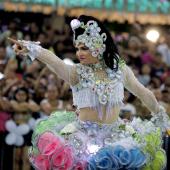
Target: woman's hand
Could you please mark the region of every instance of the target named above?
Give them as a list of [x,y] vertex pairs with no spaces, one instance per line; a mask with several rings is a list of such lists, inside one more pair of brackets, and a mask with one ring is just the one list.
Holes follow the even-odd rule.
[[18,55],[22,55],[28,52],[28,50],[23,46],[21,42],[18,41],[11,38],[8,38],[8,40],[12,42],[14,44],[13,47],[14,52]]

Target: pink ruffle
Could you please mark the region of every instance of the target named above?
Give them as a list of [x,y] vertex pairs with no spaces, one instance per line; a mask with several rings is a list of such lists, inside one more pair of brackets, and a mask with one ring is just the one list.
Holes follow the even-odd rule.
[[37,142],[37,146],[39,150],[39,154],[37,155],[32,155],[30,160],[37,169],[38,170],[47,170],[51,169],[56,170],[68,170],[72,168],[74,163],[74,160],[73,151],[72,147],[67,145],[61,138],[55,135],[51,132],[46,132],[40,136]]

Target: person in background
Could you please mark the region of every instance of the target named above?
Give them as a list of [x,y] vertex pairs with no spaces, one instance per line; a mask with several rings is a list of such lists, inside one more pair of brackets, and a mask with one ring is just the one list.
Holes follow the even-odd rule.
[[132,120],[135,115],[136,117],[136,109],[134,105],[129,102],[130,94],[128,91],[125,91],[124,105],[122,106],[120,112],[120,116],[122,119],[131,120]]
[[157,46],[157,51],[161,54],[163,62],[164,61],[169,67],[170,65],[170,35],[168,34],[166,34],[165,39],[166,40]]
[[[34,112],[38,112],[40,109],[38,105],[32,100],[29,100],[29,93],[27,89],[23,87],[19,87],[15,90],[14,95],[14,99],[10,101],[10,103],[12,107],[14,112],[13,119],[17,126],[19,127],[19,125],[27,125],[29,121],[29,120]],[[28,147],[29,147],[31,142],[31,138],[32,132],[30,131],[24,135],[24,140],[20,147],[15,147],[14,150],[14,169],[17,170],[21,169],[30,170],[30,166],[27,155],[28,151]]]
[[42,100],[40,104],[42,112],[46,115],[51,115],[49,114],[57,110],[63,110],[63,101],[58,99],[59,95],[59,92],[57,87],[55,87],[57,86],[53,84],[49,84],[47,87],[47,90],[45,94],[45,98]]
[[138,72],[140,72],[138,76],[137,77],[140,82],[141,83],[145,86],[146,86],[150,83],[151,79],[151,74],[150,76],[151,72],[151,69],[149,65],[145,64],[143,64],[141,70]]

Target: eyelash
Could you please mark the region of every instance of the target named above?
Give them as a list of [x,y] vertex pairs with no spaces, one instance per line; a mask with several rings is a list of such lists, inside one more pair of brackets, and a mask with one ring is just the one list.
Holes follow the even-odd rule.
[[86,47],[82,47],[82,50],[90,50]]
[[[89,50],[89,48],[85,47],[81,47],[80,49],[83,50]],[[75,48],[76,51],[80,50],[77,48]]]

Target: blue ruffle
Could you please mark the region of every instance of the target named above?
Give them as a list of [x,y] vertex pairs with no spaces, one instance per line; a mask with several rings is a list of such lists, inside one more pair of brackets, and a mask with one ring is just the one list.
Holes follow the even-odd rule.
[[146,157],[142,151],[138,148],[128,149],[130,150],[123,148],[125,147],[121,146],[117,145],[119,146],[111,147],[111,146],[100,149],[97,153],[90,158],[87,165],[87,170],[137,170],[141,168],[145,163],[146,161]]

